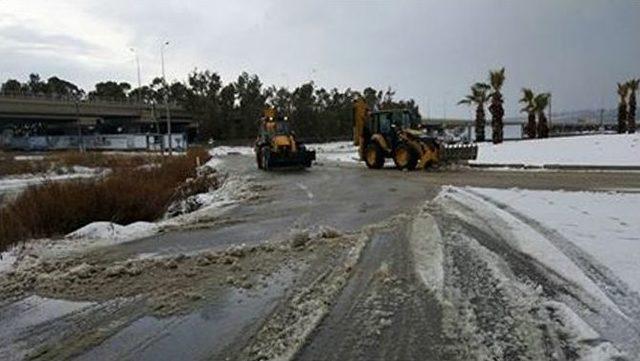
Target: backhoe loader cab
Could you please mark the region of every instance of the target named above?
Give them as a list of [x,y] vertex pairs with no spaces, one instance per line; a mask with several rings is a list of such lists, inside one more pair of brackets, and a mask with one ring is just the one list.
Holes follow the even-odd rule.
[[268,170],[278,167],[310,167],[315,157],[315,152],[307,150],[306,147],[295,138],[295,134],[291,131],[286,117],[277,114],[273,108],[267,108],[264,115],[260,121],[259,133],[255,143],[254,150],[256,154],[256,161],[259,169]]
[[354,106],[354,143],[359,146],[360,157],[369,168],[382,168],[386,158],[392,158],[398,169],[408,169],[423,168],[443,161],[475,159],[477,154],[477,146],[462,145],[448,146],[443,145],[434,137],[428,136],[425,131],[418,129],[419,120],[408,109],[395,109],[369,112],[363,100],[357,100]]

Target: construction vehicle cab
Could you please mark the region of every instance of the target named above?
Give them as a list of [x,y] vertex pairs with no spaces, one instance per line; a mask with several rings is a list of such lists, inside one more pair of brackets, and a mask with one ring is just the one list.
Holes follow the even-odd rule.
[[354,105],[354,143],[359,146],[360,158],[365,161],[366,165],[370,168],[378,169],[383,167],[386,158],[392,158],[397,168],[412,170],[417,168],[421,169],[443,161],[475,159],[477,152],[476,145],[452,146],[446,146],[440,143],[437,138],[428,135],[419,128],[420,121],[408,109],[396,109],[376,111],[369,111],[364,101],[359,98]]
[[315,152],[307,150],[303,144],[297,141],[294,134],[289,127],[288,119],[284,116],[279,114],[272,108],[267,108],[260,122],[259,133],[255,143],[254,149],[256,156],[256,161],[259,169],[268,170],[279,167],[310,167],[315,157]]

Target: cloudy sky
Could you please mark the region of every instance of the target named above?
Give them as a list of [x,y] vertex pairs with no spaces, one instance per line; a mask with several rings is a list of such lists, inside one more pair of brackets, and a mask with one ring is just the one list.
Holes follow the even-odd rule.
[[92,0],[76,1],[0,0],[0,81],[10,78],[25,79],[30,72],[40,73],[44,78],[54,75],[76,82],[89,91],[98,80],[117,79],[137,84],[133,47],[139,52],[143,83],[160,74],[160,47],[164,40],[171,42],[165,51],[168,78],[183,80],[193,68],[217,70],[225,81],[232,81],[243,70],[259,74],[264,83],[293,87],[312,78],[319,86],[360,89],[367,86],[396,88],[398,96],[417,99],[424,115],[469,117],[472,111],[454,104],[464,95],[472,82],[485,79],[489,69],[505,66],[507,70],[505,89],[507,116],[517,115],[520,88],[526,86],[553,92],[553,111],[615,107],[615,82],[640,76],[640,0],[417,0],[395,1],[335,0],[321,1],[299,0],[196,1],[190,0]]

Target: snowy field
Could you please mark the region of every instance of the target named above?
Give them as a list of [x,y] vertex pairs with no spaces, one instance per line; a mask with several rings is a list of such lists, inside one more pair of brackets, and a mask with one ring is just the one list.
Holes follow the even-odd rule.
[[[498,145],[494,145],[490,143],[479,143],[478,159],[470,162],[474,164],[517,165],[537,166],[550,165],[585,166],[629,166],[640,167],[640,134],[625,135],[608,134],[606,135],[593,135],[517,141],[508,141]],[[351,141],[306,144],[309,149],[316,150],[318,162],[359,163],[358,151]],[[215,158],[228,154],[254,155],[251,147],[243,146],[222,146],[211,150]]]
[[478,159],[471,163],[482,164],[518,164],[538,166],[554,164],[566,165],[615,166],[640,166],[640,134],[610,134],[606,135],[595,135],[516,141],[508,141],[498,145],[494,145],[490,143],[479,143]]

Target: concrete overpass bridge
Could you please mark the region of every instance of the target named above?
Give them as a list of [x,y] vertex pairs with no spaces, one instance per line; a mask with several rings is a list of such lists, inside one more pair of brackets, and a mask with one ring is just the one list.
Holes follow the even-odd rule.
[[[35,96],[26,96],[0,95],[0,147],[4,148],[30,150],[67,149],[81,146],[94,149],[153,149],[166,148],[169,142],[166,112],[164,105],[157,106],[152,104],[132,102],[119,102],[100,100],[80,100]],[[191,114],[173,103],[169,107],[171,118],[171,142],[178,148],[183,147],[197,134],[197,127]]]
[[[0,130],[9,129],[22,126],[38,124],[47,128],[62,128],[81,125],[88,127],[111,123],[128,127],[142,127],[164,122],[166,114],[164,105],[156,106],[144,103],[107,101],[103,100],[76,100],[52,97],[0,95]],[[195,125],[191,114],[175,104],[169,106],[173,126],[184,129]]]

